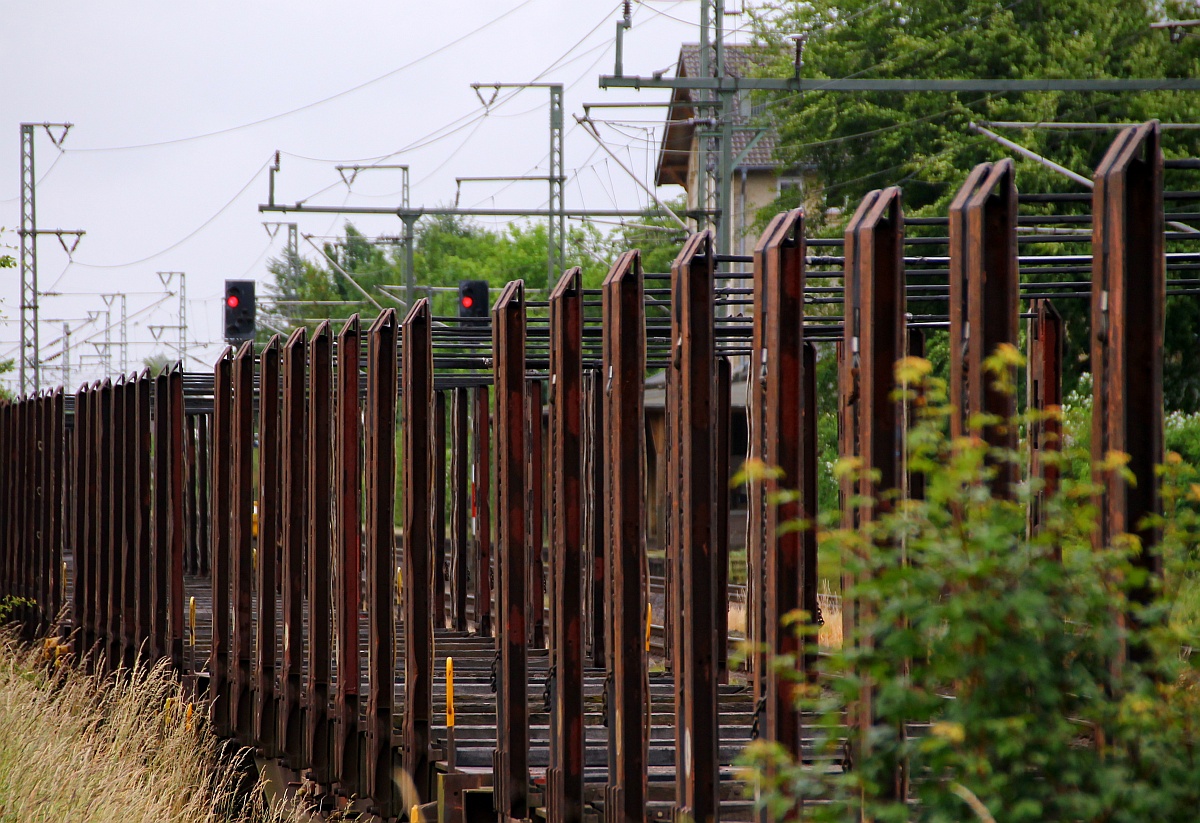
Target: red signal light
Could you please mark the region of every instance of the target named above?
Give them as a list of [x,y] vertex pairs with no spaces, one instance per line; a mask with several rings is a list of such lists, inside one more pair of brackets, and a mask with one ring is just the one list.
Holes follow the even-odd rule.
[[226,304],[228,308],[232,309],[236,309],[239,305],[240,301],[237,295],[232,294],[227,296],[226,300]]
[[461,304],[463,308],[468,309],[472,308],[474,301],[472,296],[468,295],[464,295],[461,299]]

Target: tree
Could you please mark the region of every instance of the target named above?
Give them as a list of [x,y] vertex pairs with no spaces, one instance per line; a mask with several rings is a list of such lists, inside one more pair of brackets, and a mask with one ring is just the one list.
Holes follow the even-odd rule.
[[[1148,28],[1153,20],[1196,17],[1196,5],[1176,0],[950,0],[786,0],[779,7],[754,13],[765,73],[787,77],[794,72],[794,46],[784,35],[806,32],[802,74],[806,78],[1117,78],[1194,77],[1200,75],[1200,39],[1188,36],[1174,43],[1167,32]],[[986,93],[805,93],[801,95],[764,95],[759,103],[779,132],[779,161],[803,169],[810,184],[802,193],[791,189],[759,217],[804,201],[813,230],[838,235],[866,191],[888,185],[902,185],[907,215],[942,215],[972,166],[1012,153],[968,128],[973,121],[1067,122],[1072,121],[1135,122],[1153,118],[1177,122],[1200,122],[1200,98],[1193,92],[1131,93],[1090,92]],[[1165,378],[1167,407],[1191,412],[1200,408],[1200,308],[1191,296],[1168,300]],[[1031,129],[1009,134],[1015,141],[1081,174],[1089,175],[1113,138],[1114,132]],[[1090,365],[1088,302],[1071,299],[1056,305],[1066,322],[1065,390],[1071,390]],[[1084,191],[1076,182],[1031,160],[1016,157],[1018,187],[1025,192]],[[1200,149],[1197,131],[1164,131],[1163,152],[1169,157],[1195,156]],[[1021,249],[1030,254],[1078,253],[1079,246],[1045,245]],[[1192,172],[1172,172],[1171,187],[1196,188],[1197,176]],[[1065,213],[1063,204],[1047,205],[1044,213]]]

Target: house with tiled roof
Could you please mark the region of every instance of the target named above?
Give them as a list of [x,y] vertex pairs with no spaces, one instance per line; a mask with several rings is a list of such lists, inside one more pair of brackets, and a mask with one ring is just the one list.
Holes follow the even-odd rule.
[[[733,171],[731,212],[733,231],[732,252],[739,254],[752,253],[757,235],[753,228],[756,212],[769,204],[778,196],[781,168],[774,158],[778,135],[769,127],[754,129],[749,93],[739,93],[735,113],[732,147],[735,164]],[[695,107],[694,90],[677,88],[673,91],[658,159],[656,181],[658,185],[680,184],[686,191],[688,210],[697,209],[698,141],[696,120],[702,115]],[[725,44],[725,71],[727,76],[738,77],[749,76],[753,67],[751,52],[742,45]],[[676,68],[676,77],[698,77],[700,73],[700,50],[698,44],[682,44]]]

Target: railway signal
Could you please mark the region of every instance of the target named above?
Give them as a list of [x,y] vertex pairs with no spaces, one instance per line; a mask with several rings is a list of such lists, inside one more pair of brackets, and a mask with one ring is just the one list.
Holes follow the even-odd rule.
[[462,280],[459,285],[458,304],[458,317],[463,318],[487,318],[489,310],[489,286],[486,280]]
[[256,321],[255,280],[226,280],[224,296],[224,339],[231,343],[249,341],[255,337]]

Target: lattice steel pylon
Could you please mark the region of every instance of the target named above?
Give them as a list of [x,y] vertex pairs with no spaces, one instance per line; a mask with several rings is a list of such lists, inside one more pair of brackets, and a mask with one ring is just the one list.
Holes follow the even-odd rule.
[[20,256],[22,283],[20,310],[21,334],[21,346],[19,366],[20,393],[36,392],[40,387],[38,368],[38,324],[35,179],[34,168],[34,124],[21,124],[21,168],[20,197],[21,201]]
[[[34,157],[34,133],[39,126],[45,129],[52,142],[60,148],[72,123],[21,123],[20,127],[21,141],[21,164],[20,197],[21,202],[20,257],[22,284],[20,308],[21,324],[21,339],[19,369],[20,393],[36,392],[40,390],[39,322],[36,241],[38,233],[36,215],[36,183]],[[55,230],[61,240],[63,233],[81,236],[83,232],[66,232]],[[56,137],[54,129],[61,129]]]

